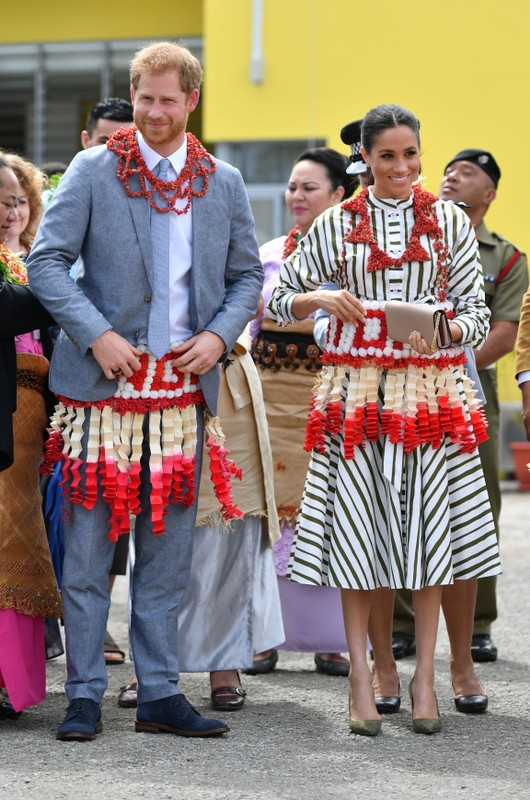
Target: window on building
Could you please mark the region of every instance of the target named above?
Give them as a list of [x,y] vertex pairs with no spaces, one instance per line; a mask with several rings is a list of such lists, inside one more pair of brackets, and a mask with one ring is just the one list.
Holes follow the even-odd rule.
[[241,172],[244,179],[254,215],[257,239],[260,245],[269,240],[286,233],[292,226],[293,222],[286,208],[284,200],[285,189],[295,160],[308,146],[325,146],[325,140],[319,140],[309,143],[305,140],[281,141],[269,141],[254,142],[218,143],[215,148],[216,156],[237,167]]
[[[70,161],[80,147],[80,131],[84,129],[87,115],[91,107],[102,98],[112,96],[129,97],[129,65],[134,53],[148,42],[133,40],[118,41],[76,42],[14,45],[0,45],[0,147],[20,152],[37,164],[47,161]],[[182,42],[202,61],[202,39],[194,38]],[[200,134],[200,107],[190,120],[190,129]]]

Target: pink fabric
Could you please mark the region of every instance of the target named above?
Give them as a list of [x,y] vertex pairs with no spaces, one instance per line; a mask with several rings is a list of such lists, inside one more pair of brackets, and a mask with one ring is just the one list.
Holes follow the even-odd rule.
[[42,344],[40,339],[35,338],[32,332],[29,332],[15,337],[15,348],[17,353],[28,353],[40,355],[44,355]]
[[[265,310],[278,283],[280,270],[283,263],[283,252],[286,236],[281,236],[266,243],[261,246],[259,252],[264,271],[264,282],[262,290],[262,296],[264,301],[263,312],[250,321],[250,333],[253,342],[261,329],[261,320],[265,315]],[[312,318],[316,315],[313,312],[308,316]]]
[[262,296],[264,300],[264,305],[262,313],[251,321],[250,326],[250,332],[253,341],[261,330],[261,320],[264,315],[265,309],[278,282],[279,271],[283,262],[282,255],[286,236],[281,236],[266,243],[260,247],[260,257],[264,270],[264,282],[262,290]]
[[45,647],[44,642],[44,619],[20,614],[13,609],[1,609],[0,614],[0,687],[5,687],[12,705],[16,712],[43,701],[46,693]]

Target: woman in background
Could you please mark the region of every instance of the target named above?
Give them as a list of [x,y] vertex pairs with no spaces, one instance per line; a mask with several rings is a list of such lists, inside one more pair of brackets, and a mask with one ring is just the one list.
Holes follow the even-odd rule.
[[[348,675],[349,663],[341,654],[347,647],[342,619],[339,592],[329,587],[303,586],[290,583],[285,577],[288,558],[302,496],[303,487],[309,459],[303,448],[307,411],[316,374],[321,369],[320,352],[313,339],[313,318],[306,319],[285,329],[261,314],[251,324],[255,360],[259,370],[271,440],[274,469],[274,488],[282,536],[275,548],[275,560],[279,583],[286,640],[281,649],[314,653],[317,671],[332,675]],[[350,196],[358,185],[358,177],[347,174],[348,159],[334,150],[324,147],[309,149],[302,153],[294,164],[285,194],[287,206],[295,224],[288,234],[271,241],[261,247],[260,253],[265,273],[263,299],[267,303],[277,282],[282,263],[296,248],[300,239],[306,235],[315,219],[319,214]],[[260,674],[274,670],[278,656],[274,649],[255,654],[250,674]]]
[[24,258],[28,255],[36,233],[43,211],[42,195],[47,185],[47,178],[37,167],[27,160],[16,154],[7,153],[5,157],[10,167],[15,174],[19,183],[19,195],[17,200],[16,217],[9,231],[5,244],[11,251]]
[[[3,244],[18,218],[16,208],[18,197],[27,197],[34,192],[40,198],[40,187],[44,183],[35,167],[17,156],[20,167],[28,181],[29,191],[20,185],[5,156],[0,154],[0,470],[0,557],[0,686],[6,690],[9,699],[0,702],[0,719],[16,718],[24,708],[43,701],[46,689],[44,634],[44,617],[61,617],[61,600],[49,552],[41,507],[38,468],[41,458],[44,433],[48,420],[45,399],[49,361],[44,355],[43,338],[53,321],[28,289],[24,262]],[[40,327],[41,334],[33,334]]]

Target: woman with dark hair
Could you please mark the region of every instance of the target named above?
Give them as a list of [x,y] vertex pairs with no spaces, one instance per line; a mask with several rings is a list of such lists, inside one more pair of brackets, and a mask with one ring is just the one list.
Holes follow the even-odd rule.
[[[469,218],[457,205],[439,200],[418,185],[420,165],[419,122],[411,112],[392,104],[371,109],[362,122],[362,154],[373,173],[374,185],[352,199],[322,214],[282,268],[279,285],[267,308],[275,320],[296,323],[321,307],[331,315],[321,374],[309,416],[306,444],[312,453],[287,576],[297,583],[340,587],[351,663],[349,717],[352,732],[375,736],[382,726],[376,708],[365,651],[368,618],[372,607],[387,614],[395,587],[413,589],[416,624],[417,662],[410,690],[414,731],[433,734],[442,728],[434,689],[434,654],[443,585],[500,573],[500,563],[493,522],[477,449],[485,434],[483,417],[465,370],[464,344],[480,347],[487,335],[489,314],[485,303],[477,245]],[[385,310],[389,299],[432,305],[446,310],[453,342],[443,351],[412,329],[406,342],[390,338]],[[318,287],[329,280],[341,288],[327,291]]]
[[43,330],[54,321],[34,297],[27,284],[24,262],[3,244],[17,218],[16,205],[21,189],[7,159],[0,154],[0,471],[0,547],[0,687],[7,689],[8,697],[0,702],[0,719],[16,718],[23,709],[44,699],[46,689],[44,635],[44,618],[62,616],[61,601],[49,552],[41,509],[38,468],[42,453],[43,437],[48,418],[44,397],[48,367],[40,340],[29,332],[42,326]]
[[[316,670],[334,675],[348,675],[349,663],[341,654],[347,647],[340,611],[340,595],[336,590],[326,587],[298,586],[287,581],[285,577],[287,562],[301,499],[308,458],[303,449],[305,426],[305,410],[309,402],[315,375],[320,369],[320,352],[313,339],[313,319],[307,319],[286,331],[260,313],[250,325],[254,343],[254,358],[259,368],[272,449],[274,469],[274,488],[282,535],[275,547],[275,561],[278,575],[286,640],[281,649],[315,653]],[[347,174],[348,159],[331,148],[309,148],[299,156],[293,167],[285,193],[286,203],[295,224],[288,234],[262,245],[260,253],[265,272],[263,295],[265,303],[269,300],[277,281],[282,261],[295,250],[300,239],[307,234],[315,218],[325,210],[349,197],[358,185],[358,177]],[[270,672],[275,666],[278,657],[276,649],[255,654],[250,674]]]

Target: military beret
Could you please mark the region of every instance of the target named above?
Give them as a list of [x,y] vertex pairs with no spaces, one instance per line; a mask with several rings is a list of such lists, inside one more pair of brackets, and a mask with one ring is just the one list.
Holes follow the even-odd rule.
[[447,165],[445,169],[457,161],[468,161],[474,163],[482,169],[492,180],[496,188],[501,175],[501,171],[492,154],[485,150],[473,149],[467,149],[459,152]]
[[340,136],[343,143],[350,145],[351,150],[350,163],[345,172],[356,175],[367,172],[367,166],[360,152],[361,144],[361,128],[362,118],[351,122],[343,127],[340,132]]

